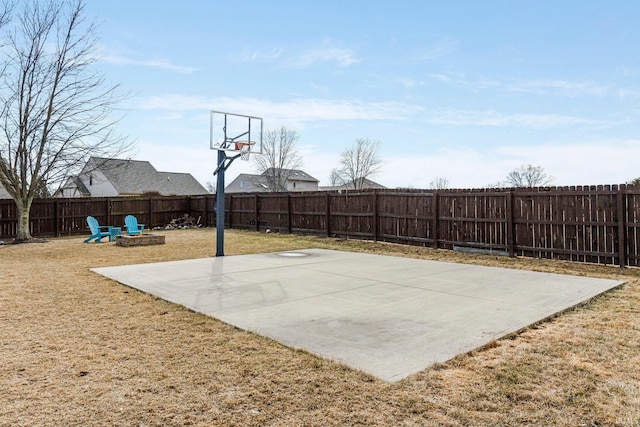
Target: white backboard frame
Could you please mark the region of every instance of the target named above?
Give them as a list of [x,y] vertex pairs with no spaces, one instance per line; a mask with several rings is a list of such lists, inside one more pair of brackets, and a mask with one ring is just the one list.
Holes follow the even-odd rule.
[[[240,153],[263,154],[263,119],[259,117],[213,110],[210,111],[210,149],[215,150],[220,150],[232,153]],[[242,143],[249,141],[254,143],[248,146]],[[235,145],[244,145],[243,149],[237,149]]]

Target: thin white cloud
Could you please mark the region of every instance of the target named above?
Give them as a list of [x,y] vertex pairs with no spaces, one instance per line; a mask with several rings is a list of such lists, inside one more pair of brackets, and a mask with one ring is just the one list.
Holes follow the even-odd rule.
[[612,93],[612,87],[609,85],[603,85],[590,80],[582,81],[571,81],[556,79],[504,79],[504,80],[484,78],[469,78],[463,74],[455,73],[446,73],[442,74],[431,74],[431,77],[436,79],[443,83],[466,87],[476,91],[491,89],[495,89],[502,90],[506,92],[545,95],[552,95],[568,97],[593,96],[603,97]]
[[101,57],[100,60],[104,62],[116,65],[128,65],[145,67],[154,68],[186,74],[190,74],[199,70],[199,68],[173,64],[169,59],[149,59],[139,60],[116,55],[107,55]]
[[378,120],[403,121],[417,118],[431,125],[454,126],[513,127],[531,129],[548,129],[579,126],[604,127],[619,123],[614,121],[596,120],[573,116],[553,114],[525,114],[521,113],[507,114],[494,111],[454,110],[427,110],[419,105],[394,101],[368,102],[357,100],[335,100],[311,98],[299,98],[281,102],[277,102],[254,98],[210,98],[198,96],[188,96],[177,94],[147,97],[139,101],[133,108],[144,110],[187,111],[197,110],[206,111],[213,109],[220,111],[238,112],[267,118],[271,121],[294,123],[328,120],[346,121],[351,120]]
[[619,98],[631,98],[635,99],[636,98],[640,98],[640,89],[634,88],[628,88],[626,89],[620,89],[618,90],[618,94]]
[[424,120],[427,123],[437,125],[470,126],[495,127],[516,127],[536,129],[544,129],[575,126],[582,125],[605,126],[607,122],[594,120],[571,116],[551,114],[506,114],[493,111],[446,110],[436,110],[426,114]]
[[447,74],[430,74],[429,76],[438,80],[443,83],[451,83],[455,82],[454,76],[450,73],[445,73]]
[[442,38],[431,45],[409,54],[402,62],[410,63],[427,61],[450,54],[455,51],[459,44],[459,40],[452,38]]
[[424,84],[424,82],[408,78],[397,78],[393,81],[408,89],[421,86],[425,85]]
[[247,62],[268,63],[277,61],[281,61],[286,65],[297,68],[308,67],[320,63],[335,63],[344,68],[360,62],[353,50],[337,46],[330,40],[325,40],[318,46],[295,52],[291,49],[286,50],[280,47],[276,47],[269,49],[244,48],[240,53],[231,56],[231,60],[235,62]]
[[183,111],[192,110],[206,110],[215,109],[220,111],[243,112],[247,114],[256,115],[278,121],[295,121],[299,122],[321,120],[407,120],[424,113],[423,107],[399,102],[370,102],[342,100],[309,99],[305,98],[295,99],[280,103],[252,98],[212,98],[187,96],[176,94],[170,94],[163,96],[154,96],[141,100],[136,108],[147,110]]
[[605,96],[610,94],[611,86],[602,85],[592,81],[579,81],[575,82],[562,80],[540,79],[529,80],[518,79],[506,82],[505,87],[508,91],[524,93],[541,94],[552,94],[572,97],[583,96]]
[[479,91],[489,89],[498,88],[504,84],[495,80],[480,78],[473,80],[466,77],[465,75],[457,73],[445,73],[443,74],[430,74],[430,77],[437,79],[442,83],[465,87],[473,91]]
[[309,82],[309,87],[316,91],[320,93],[327,94],[331,92],[330,88],[328,86],[322,85],[313,82]]
[[347,67],[360,62],[360,58],[357,58],[353,50],[344,48],[337,46],[330,40],[325,40],[317,47],[309,48],[292,59],[292,65],[299,67],[307,67],[317,63],[330,62],[336,63],[342,67]]
[[237,62],[253,62],[266,63],[275,61],[283,55],[284,49],[276,47],[271,49],[264,50],[260,50],[247,48],[243,49],[239,54],[234,56],[232,59]]
[[361,86],[370,90],[376,90],[382,88],[387,88],[391,87],[396,91],[397,86],[401,86],[405,89],[412,89],[421,87],[425,85],[424,80],[419,80],[403,75],[384,74],[374,73],[370,73],[361,83]]

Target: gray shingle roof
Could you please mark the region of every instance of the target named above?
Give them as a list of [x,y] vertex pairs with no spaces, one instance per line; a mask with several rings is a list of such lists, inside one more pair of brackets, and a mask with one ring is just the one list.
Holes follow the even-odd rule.
[[84,169],[83,174],[96,169],[103,173],[121,195],[138,194],[153,192],[163,195],[186,195],[205,194],[208,192],[190,173],[159,172],[147,161],[143,161],[123,159],[112,159],[91,157]]
[[79,176],[72,176],[68,177],[65,183],[61,188],[62,190],[75,188],[81,195],[88,198],[91,194],[82,181]]
[[[346,184],[344,184],[337,186],[326,186],[320,187],[320,190],[325,191],[349,190],[353,190],[354,186],[351,182]],[[362,189],[385,189],[386,187],[376,182],[369,179],[365,178],[362,183]]]
[[[290,181],[294,180],[301,181],[315,182],[319,182],[319,180],[313,177],[307,173],[301,170],[293,169],[282,169],[281,176],[287,176]],[[270,168],[265,171],[262,175],[269,176],[273,174],[274,168]]]
[[11,197],[2,184],[0,184],[0,199],[11,199]]
[[233,193],[234,192],[265,192],[269,190],[268,182],[266,177],[262,175],[246,174],[241,173],[225,188],[225,192]]
[[159,185],[159,192],[164,195],[186,195],[207,194],[208,192],[191,174],[187,173],[163,172],[158,172],[158,176],[162,185]]

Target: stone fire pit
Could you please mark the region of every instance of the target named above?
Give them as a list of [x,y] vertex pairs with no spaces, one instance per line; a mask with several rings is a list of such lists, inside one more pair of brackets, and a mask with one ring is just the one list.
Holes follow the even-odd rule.
[[140,235],[122,235],[116,236],[116,245],[125,247],[134,246],[143,246],[152,245],[165,244],[165,235],[147,234],[142,234]]

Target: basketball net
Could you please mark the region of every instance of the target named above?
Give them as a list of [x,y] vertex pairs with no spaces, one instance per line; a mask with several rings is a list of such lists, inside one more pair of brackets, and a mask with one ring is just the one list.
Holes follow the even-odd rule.
[[251,147],[251,146],[255,144],[255,142],[251,141],[236,141],[235,144],[235,150],[240,152],[240,156],[241,160],[247,161],[250,159]]

